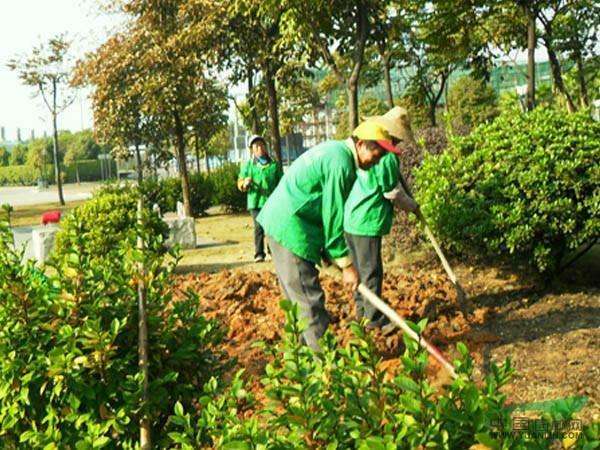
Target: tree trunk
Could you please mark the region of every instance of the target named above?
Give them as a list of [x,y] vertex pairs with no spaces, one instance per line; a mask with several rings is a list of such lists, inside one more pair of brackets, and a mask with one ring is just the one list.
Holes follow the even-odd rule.
[[61,175],[61,170],[59,156],[58,138],[57,123],[57,83],[55,78],[53,78],[53,108],[52,112],[53,134],[53,157],[54,163],[55,181],[57,185],[60,204],[64,206],[65,202],[63,194],[63,189]]
[[[142,164],[141,155],[139,147],[139,144],[136,140],[135,145],[136,164],[138,185],[140,185],[143,181],[143,169]],[[109,165],[110,167],[110,161],[108,161]]]
[[195,147],[196,165],[197,173],[200,173],[200,155],[198,141],[197,135],[194,140],[195,142]]
[[428,112],[429,120],[432,127],[436,127],[437,126],[436,115],[436,105],[433,101],[429,103]]
[[207,151],[205,151],[204,154],[206,169],[208,175],[210,173],[210,169],[209,156]]
[[358,87],[356,81],[353,85],[348,84],[347,90],[348,100],[348,114],[349,134],[358,126],[359,122],[358,99]]
[[75,161],[76,179],[78,185],[80,185],[80,176],[79,172],[78,161]]
[[260,134],[259,116],[257,111],[256,106],[253,95],[254,86],[253,85],[253,74],[252,67],[249,65],[247,75],[247,82],[248,90],[247,101],[251,111],[252,133],[256,135]]
[[190,187],[185,151],[185,144],[184,127],[179,115],[176,111],[174,115],[176,142],[177,157],[179,168],[179,172],[181,180],[184,211],[187,217],[192,217]]
[[390,109],[394,107],[394,100],[392,88],[391,75],[391,58],[388,52],[384,55],[382,55],[384,68],[384,79],[385,83],[386,95],[387,104]]
[[353,60],[354,66],[351,74],[347,82],[348,108],[348,123],[350,131],[357,127],[359,122],[358,99],[358,87],[364,56],[364,51],[366,43],[368,31],[367,12],[364,4],[361,0],[358,4],[356,16],[357,38],[357,42]]
[[590,103],[587,88],[587,83],[585,78],[585,74],[583,60],[581,53],[578,49],[575,54],[575,58],[577,67],[577,78],[579,87],[580,99],[580,103],[583,108],[588,108]]
[[567,110],[571,113],[577,110],[577,108],[567,90],[562,76],[562,72],[558,58],[553,48],[546,41],[546,45],[549,58],[549,61],[553,78],[554,84],[558,92],[559,92],[565,97],[567,104]]
[[266,85],[267,89],[270,122],[270,128],[272,147],[276,159],[280,164],[282,163],[281,152],[281,139],[279,121],[278,101],[274,75],[271,68],[267,65],[264,71]]
[[536,16],[534,12],[526,9],[528,16],[527,40],[528,44],[527,76],[527,110],[530,111],[535,108],[535,59],[536,37]]

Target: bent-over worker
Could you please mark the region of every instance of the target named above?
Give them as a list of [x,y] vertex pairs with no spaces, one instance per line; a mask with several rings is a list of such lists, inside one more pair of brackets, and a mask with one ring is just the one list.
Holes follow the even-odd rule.
[[365,170],[376,164],[387,151],[397,151],[387,130],[381,125],[367,121],[359,125],[347,140],[325,142],[314,147],[303,154],[291,165],[276,189],[266,203],[257,219],[265,230],[278,277],[286,297],[299,305],[301,316],[307,320],[308,326],[303,335],[305,343],[314,349],[319,349],[318,340],[325,332],[330,320],[325,308],[325,297],[319,281],[317,266],[323,257],[334,262],[342,270],[344,283],[355,291],[359,282],[359,277],[350,257],[343,231],[344,204],[356,178],[356,171],[359,167]]
[[[355,265],[359,273],[361,282],[381,298],[383,275],[383,267],[381,251],[382,245],[382,237],[390,232],[392,226],[394,205],[406,211],[415,212],[419,205],[405,192],[400,181],[400,165],[398,155],[389,152],[370,170],[358,170],[356,180],[345,204],[344,227],[346,239]],[[395,107],[383,116],[368,117],[369,120],[386,127],[398,149],[404,149],[408,145],[415,144],[407,112],[404,108]],[[385,327],[383,331],[389,331],[389,320],[357,291],[353,293],[356,303],[357,320],[368,319],[368,327]]]

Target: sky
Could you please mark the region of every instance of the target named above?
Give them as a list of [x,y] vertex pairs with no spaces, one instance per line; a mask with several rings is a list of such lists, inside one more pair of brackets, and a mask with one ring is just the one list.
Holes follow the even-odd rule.
[[[16,140],[16,128],[21,128],[22,139],[30,138],[32,128],[39,137],[45,130],[50,136],[51,124],[48,111],[40,98],[33,98],[34,89],[22,85],[16,73],[9,70],[6,65],[11,58],[21,55],[27,55],[32,48],[60,33],[67,32],[67,37],[73,41],[73,53],[75,57],[83,56],[85,52],[95,49],[106,37],[110,32],[120,25],[122,19],[113,15],[101,14],[98,10],[95,0],[3,0],[0,5],[0,126],[5,127],[6,140]],[[68,129],[74,131],[92,127],[92,115],[86,92],[79,92],[78,98],[74,102],[58,119],[59,129]]]

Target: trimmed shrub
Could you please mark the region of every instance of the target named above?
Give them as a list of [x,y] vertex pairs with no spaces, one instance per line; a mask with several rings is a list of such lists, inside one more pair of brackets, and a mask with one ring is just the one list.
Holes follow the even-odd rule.
[[[0,186],[9,186],[16,185],[29,186],[37,184],[40,175],[38,170],[29,165],[10,165],[12,166],[0,167]],[[80,181],[92,182],[102,180],[102,175],[100,161],[96,160],[83,160],[78,163],[79,167]],[[62,170],[63,182],[69,183],[73,183],[77,182],[76,171],[74,164],[66,165],[61,165]],[[48,164],[46,170],[49,184],[54,184],[54,165]],[[111,170],[112,174],[116,174],[116,163],[111,161],[112,166]]]
[[[139,195],[133,186],[121,188],[112,188],[98,192],[93,198],[76,208],[61,221],[61,228],[56,237],[54,256],[57,260],[67,259],[75,247],[92,261],[117,267],[122,266],[122,258],[115,256],[121,251],[123,246],[135,244],[128,241],[132,230],[136,229],[137,200]],[[156,239],[165,240],[168,234],[168,227],[155,213],[148,218],[148,225]]]
[[453,140],[449,151],[437,157],[426,157],[423,167],[417,171],[418,199],[430,224],[447,245],[459,251],[495,256],[504,255],[527,263],[542,273],[553,274],[558,270],[565,254],[599,237],[600,228],[600,125],[586,113],[571,114],[539,108],[529,113],[503,115],[490,124],[479,126],[471,135]]
[[212,171],[209,176],[212,181],[213,195],[213,205],[223,205],[228,212],[239,212],[245,210],[246,206],[246,194],[237,189],[237,180],[239,173],[239,164],[227,163],[222,166]]

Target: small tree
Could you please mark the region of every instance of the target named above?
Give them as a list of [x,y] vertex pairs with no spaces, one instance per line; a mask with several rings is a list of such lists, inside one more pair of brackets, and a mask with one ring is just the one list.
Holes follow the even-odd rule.
[[31,141],[29,145],[25,163],[36,172],[41,179],[46,179],[46,166],[51,159],[52,155],[52,143],[49,139],[42,138]]
[[70,44],[62,34],[50,39],[47,44],[36,47],[28,57],[12,59],[7,66],[12,70],[17,71],[23,83],[36,89],[36,94],[41,96],[51,116],[53,131],[53,152],[55,181],[58,188],[59,201],[61,205],[65,204],[62,187],[61,168],[59,157],[59,144],[57,122],[58,116],[73,102],[74,97],[67,92],[70,73],[67,66]]
[[473,127],[496,117],[498,113],[497,104],[497,97],[495,92],[491,86],[483,81],[469,76],[465,76],[460,78],[453,84],[449,90],[447,101],[450,114],[453,126],[462,126]]
[[23,144],[18,144],[12,148],[10,152],[9,163],[10,166],[21,165],[25,164],[26,159],[28,150],[27,145]]
[[10,154],[6,148],[4,147],[0,147],[0,166],[4,166],[8,165]]
[[75,166],[76,178],[77,184],[80,184],[79,161],[85,159],[87,154],[86,149],[78,139],[77,140],[73,140],[67,148],[65,153],[64,160],[65,165],[69,165],[73,164]]

